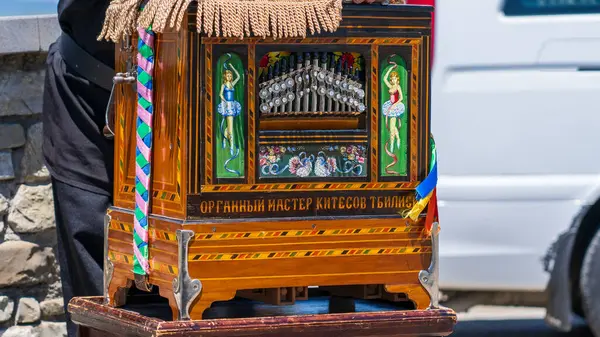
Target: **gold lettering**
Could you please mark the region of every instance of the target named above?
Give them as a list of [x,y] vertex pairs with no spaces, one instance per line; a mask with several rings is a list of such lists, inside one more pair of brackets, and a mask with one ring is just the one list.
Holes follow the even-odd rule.
[[208,202],[204,201],[201,201],[200,206],[200,212],[203,213],[208,213],[209,209],[208,208]]
[[290,209],[295,210],[294,208],[290,207],[290,203],[292,203],[292,200],[290,199],[285,199],[284,206],[285,204],[285,211],[290,211]]
[[265,210],[265,200],[263,199],[260,200],[255,200],[259,202],[258,203],[256,207],[256,212],[264,212]]
[[383,199],[383,197],[377,197],[377,208],[383,208],[384,204]]
[[231,211],[231,204],[229,200],[228,200],[224,202],[223,211],[225,213],[230,213]]
[[356,208],[353,203],[356,198],[354,198],[348,197],[346,200],[346,205],[345,205],[347,209],[349,209]]
[[400,198],[397,196],[392,196],[392,204],[394,208],[399,208],[403,207],[401,206],[402,202],[402,198]]
[[305,209],[308,210],[309,210],[313,202],[313,199],[309,197],[305,199]]
[[275,199],[272,199],[268,200],[268,211],[270,212],[274,212],[275,210],[276,201]]
[[248,200],[240,200],[239,211],[241,213],[245,213],[246,211],[247,205],[251,202]]
[[360,208],[362,209],[366,209],[367,207],[367,198],[365,197],[361,197],[360,204]]
[[321,197],[317,197],[316,202],[316,210],[320,210],[323,209],[323,198]]
[[242,202],[237,200],[232,200],[231,203],[231,212],[236,213],[240,212],[239,211],[239,202]]
[[345,209],[344,200],[346,199],[343,197],[339,197],[338,201],[339,200],[338,208],[341,209]]
[[376,197],[372,196],[369,197],[369,198],[371,202],[371,208],[374,209],[375,209],[375,205]]
[[221,213],[221,208],[223,204],[223,201],[219,200],[218,202],[217,200],[217,206],[216,213],[219,214]]
[[405,197],[405,207],[408,208],[412,208],[414,205],[415,200],[414,197]]

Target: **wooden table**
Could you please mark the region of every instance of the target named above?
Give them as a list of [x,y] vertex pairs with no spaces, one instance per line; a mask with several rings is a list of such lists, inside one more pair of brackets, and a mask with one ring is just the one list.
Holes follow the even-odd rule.
[[167,303],[138,301],[124,308],[114,308],[103,305],[101,297],[81,297],[72,299],[68,308],[72,318],[81,328],[83,337],[176,336],[228,337],[243,336],[271,336],[275,337],[300,336],[320,337],[413,336],[447,336],[451,334],[456,323],[456,314],[449,309],[419,311],[413,310],[406,310],[392,303],[356,300],[352,308],[355,312],[337,313],[330,313],[330,300],[324,297],[302,301],[293,306],[272,306],[246,300],[238,300],[216,303],[206,312],[203,320],[193,321],[169,321],[171,313]]

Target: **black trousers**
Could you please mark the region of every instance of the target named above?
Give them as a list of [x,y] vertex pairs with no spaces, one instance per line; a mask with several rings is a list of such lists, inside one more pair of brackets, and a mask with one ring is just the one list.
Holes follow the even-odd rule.
[[[43,116],[44,141],[43,146],[44,159],[52,177],[57,239],[57,256],[60,267],[65,307],[74,296],[101,296],[103,292],[103,226],[104,216],[112,201],[112,143],[103,138],[101,131],[104,121],[104,112],[108,102],[109,92],[84,79],[66,65],[59,52],[56,43],[49,48],[44,89]],[[76,327],[67,315],[67,328],[69,337],[77,336]]]
[[[52,182],[57,232],[57,250],[62,282],[63,295],[65,302],[65,308],[72,297],[79,296],[99,296],[103,294],[103,244],[104,236],[103,223],[104,215],[111,202],[109,197],[72,186],[53,178]],[[67,314],[67,327],[69,337],[77,337],[76,328]]]

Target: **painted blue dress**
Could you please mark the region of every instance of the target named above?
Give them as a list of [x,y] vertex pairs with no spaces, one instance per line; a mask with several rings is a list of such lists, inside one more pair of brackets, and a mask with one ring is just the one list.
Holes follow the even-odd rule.
[[241,104],[234,99],[234,95],[235,89],[233,88],[228,88],[226,85],[224,88],[224,95],[225,101],[221,102],[218,106],[218,113],[225,117],[232,116],[236,116],[240,114],[241,110]]
[[390,100],[386,101],[383,105],[382,107],[382,111],[384,115],[391,118],[394,117],[400,117],[405,111],[405,106],[403,103],[399,103],[394,106],[395,103],[398,102],[399,98],[399,93],[396,89],[396,91],[390,95]]

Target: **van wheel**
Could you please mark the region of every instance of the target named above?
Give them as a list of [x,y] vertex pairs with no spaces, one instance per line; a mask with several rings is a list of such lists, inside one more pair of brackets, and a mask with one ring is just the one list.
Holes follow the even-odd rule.
[[582,295],[583,308],[587,323],[596,337],[600,337],[600,228],[595,234],[585,254],[581,271],[580,283],[580,287]]

